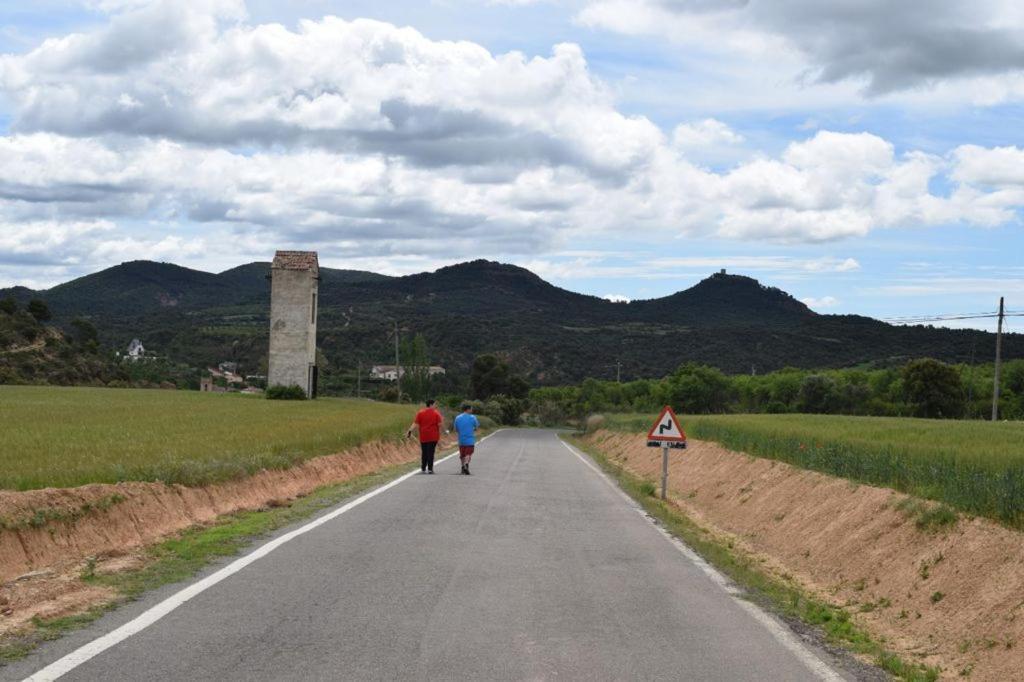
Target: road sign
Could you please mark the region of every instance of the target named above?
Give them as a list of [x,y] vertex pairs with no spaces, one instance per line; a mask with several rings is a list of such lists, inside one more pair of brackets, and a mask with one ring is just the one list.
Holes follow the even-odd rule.
[[668,452],[670,448],[686,448],[686,436],[671,406],[665,406],[658,419],[651,428],[647,436],[647,447],[662,447],[662,476],[661,499],[667,499],[668,467],[669,463]]
[[670,406],[665,406],[658,419],[651,428],[647,436],[648,446],[654,447],[686,448],[686,436],[675,414]]

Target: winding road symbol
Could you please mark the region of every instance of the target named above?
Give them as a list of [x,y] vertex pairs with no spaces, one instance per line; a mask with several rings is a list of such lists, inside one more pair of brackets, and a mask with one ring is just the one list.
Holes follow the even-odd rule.
[[652,426],[647,435],[650,446],[658,446],[670,444],[670,447],[685,447],[686,435],[671,407],[666,406]]

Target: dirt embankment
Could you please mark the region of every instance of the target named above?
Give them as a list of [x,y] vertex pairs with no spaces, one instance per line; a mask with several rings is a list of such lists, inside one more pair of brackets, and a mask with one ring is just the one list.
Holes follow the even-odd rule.
[[[690,440],[689,450],[671,453],[670,499],[701,525],[738,543],[741,548],[764,559],[765,567],[780,577],[796,580],[805,589],[854,613],[857,621],[906,658],[942,667],[944,679],[968,675],[975,680],[1024,680],[1024,534],[986,520],[962,517],[955,525],[937,529],[919,529],[902,494],[730,451],[714,443]],[[647,447],[643,436],[600,431],[588,438],[591,444],[636,475],[660,482],[661,450]]]
[[76,578],[81,566],[88,558],[101,557],[100,570],[115,571],[137,550],[175,532],[235,512],[270,507],[307,494],[320,487],[339,483],[392,466],[419,460],[419,446],[411,441],[371,442],[337,454],[315,458],[286,470],[266,470],[244,479],[198,487],[140,482],[89,485],[68,489],[46,489],[22,492],[0,491],[0,630],[0,634],[15,630],[36,615],[47,617],[76,611],[114,597],[109,590],[88,586]]

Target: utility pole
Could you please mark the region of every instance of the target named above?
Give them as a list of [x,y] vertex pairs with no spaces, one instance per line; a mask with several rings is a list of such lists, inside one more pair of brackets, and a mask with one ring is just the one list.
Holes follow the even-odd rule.
[[395,352],[396,384],[397,390],[397,397],[396,402],[401,403],[401,371],[399,351],[399,331],[397,321],[394,322]]
[[994,382],[992,412],[992,422],[998,421],[998,414],[1000,391],[1001,353],[1001,346],[1003,323],[1005,315],[1004,304],[1004,298],[1001,296],[999,307],[996,342],[996,352],[994,374]]
[[975,337],[972,341],[972,348],[970,358],[970,368],[968,392],[968,398],[967,402],[968,406],[968,418],[970,418],[970,407],[973,402],[973,387],[974,389],[973,381],[975,373],[976,353],[976,348],[977,340]]
[[621,361],[617,361],[616,366],[616,381],[617,383],[621,383],[621,368],[622,364]]
[[356,398],[361,397],[361,385],[362,371],[361,358],[357,363],[357,379]]

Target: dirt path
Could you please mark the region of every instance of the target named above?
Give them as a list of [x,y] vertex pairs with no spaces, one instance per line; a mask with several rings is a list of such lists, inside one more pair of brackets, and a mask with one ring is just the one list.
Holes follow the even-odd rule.
[[45,347],[46,336],[28,345],[0,351],[0,355],[7,355],[31,351],[35,350],[39,350]]

